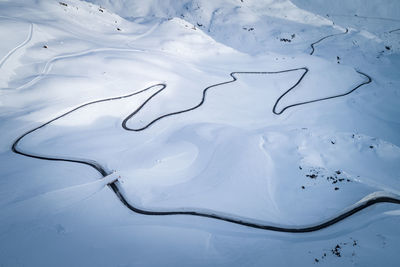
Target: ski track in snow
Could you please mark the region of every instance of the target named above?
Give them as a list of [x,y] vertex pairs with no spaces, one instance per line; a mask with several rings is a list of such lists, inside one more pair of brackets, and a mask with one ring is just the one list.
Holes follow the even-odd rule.
[[28,35],[26,39],[21,43],[9,51],[0,61],[0,68],[2,67],[7,60],[9,58],[18,50],[23,47],[27,44],[28,44],[31,39],[32,39],[33,31],[33,23],[30,23],[30,27]]
[[[92,53],[107,52],[117,51],[122,52],[145,52],[145,50],[137,49],[131,46],[131,42],[135,41],[144,37],[152,33],[161,23],[158,23],[153,26],[146,32],[137,36],[127,44],[128,48],[102,48],[92,49],[84,51],[72,53],[70,54],[60,55],[52,58],[47,61],[41,73],[29,81],[23,84],[16,88],[16,90],[24,89],[34,85],[47,75],[51,69],[52,65],[59,60],[72,58],[87,55]],[[33,34],[33,23],[29,21],[30,25],[30,30],[28,35],[26,39],[20,44],[8,52],[0,61],[0,68],[2,67],[9,57],[22,47],[29,43],[32,38]],[[3,16],[0,16],[0,18],[4,18],[13,20],[17,20],[16,19]]]
[[31,80],[20,86],[15,89],[19,90],[27,88],[32,86],[41,80],[48,74],[51,69],[52,65],[56,62],[60,60],[74,58],[87,55],[92,53],[109,52],[115,51],[122,52],[145,52],[145,50],[136,49],[132,48],[133,49],[115,48],[100,48],[96,49],[92,49],[80,52],[57,56],[52,58],[47,61],[41,73],[37,75]]

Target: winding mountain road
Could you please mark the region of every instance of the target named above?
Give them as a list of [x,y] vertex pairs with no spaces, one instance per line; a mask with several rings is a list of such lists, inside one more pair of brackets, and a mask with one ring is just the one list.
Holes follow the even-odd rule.
[[343,35],[348,33],[348,28],[346,28],[345,32],[338,33],[325,36],[326,37],[323,37],[315,42],[314,42],[310,45],[312,50],[310,53],[310,55],[313,55],[315,51],[315,45],[328,38],[340,35]]
[[[202,98],[199,103],[190,108],[166,114],[159,117],[153,120],[143,127],[134,129],[127,126],[127,122],[131,119],[158,94],[167,88],[167,84],[163,83],[156,84],[130,94],[109,98],[102,99],[86,103],[72,109],[24,133],[15,140],[11,146],[12,151],[20,155],[41,160],[70,162],[87,165],[98,171],[104,177],[113,173],[99,163],[93,160],[39,155],[29,151],[25,151],[19,147],[20,141],[30,134],[74,112],[87,106],[109,101],[117,101],[125,98],[129,98],[155,88],[160,88],[151,95],[134,111],[125,118],[122,123],[123,130],[138,132],[145,130],[158,121],[170,116],[174,116],[197,109],[205,103],[208,90],[223,85],[233,83],[237,81],[237,75],[271,75],[290,72],[302,71],[302,74],[293,86],[287,89],[275,102],[272,112],[276,115],[280,115],[288,109],[293,107],[345,96],[351,93],[372,81],[371,77],[362,72],[358,71],[359,74],[365,77],[365,80],[352,88],[347,92],[342,94],[301,102],[286,106],[281,110],[277,112],[277,106],[281,99],[300,84],[309,72],[308,67],[301,67],[299,68],[289,69],[271,72],[231,72],[229,80],[211,85],[203,89]],[[379,203],[389,203],[400,204],[400,199],[396,196],[389,194],[372,195],[365,199],[360,201],[329,220],[306,226],[291,226],[285,227],[272,224],[264,224],[241,218],[212,211],[200,211],[196,210],[186,211],[160,211],[148,210],[136,207],[129,202],[122,193],[121,186],[117,180],[109,184],[109,186],[121,202],[133,212],[145,215],[161,216],[172,215],[188,215],[204,217],[220,220],[245,226],[259,229],[282,232],[301,233],[316,231],[332,225],[372,205]],[[43,75],[47,72],[50,64],[63,57],[59,57],[48,62],[43,71]],[[314,45],[327,38],[336,35],[348,33],[347,32],[326,36],[311,45],[314,53]]]

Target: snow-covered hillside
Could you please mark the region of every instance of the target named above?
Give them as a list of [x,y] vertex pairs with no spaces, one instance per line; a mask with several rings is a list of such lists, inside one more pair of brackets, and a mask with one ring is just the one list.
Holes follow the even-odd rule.
[[400,143],[400,1],[256,0],[92,0],[88,1],[4,0],[0,2],[0,200],[0,263],[4,266],[264,266],[269,264],[273,266],[395,266],[399,265]]

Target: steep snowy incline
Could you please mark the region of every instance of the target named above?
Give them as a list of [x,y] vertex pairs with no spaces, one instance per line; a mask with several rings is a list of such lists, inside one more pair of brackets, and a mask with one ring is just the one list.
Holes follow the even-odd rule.
[[[345,30],[339,27],[332,27],[332,22],[329,20],[298,8],[287,0],[250,1],[222,0],[215,1],[197,0],[163,1],[154,0],[145,2],[135,1],[122,1],[94,0],[92,1],[108,8],[126,18],[133,21],[140,21],[144,18],[159,18],[163,19],[177,17],[184,19],[211,36],[217,41],[249,54],[256,54],[274,52],[294,53],[293,49],[307,50],[309,43],[309,35],[316,39],[319,37],[315,29],[322,26],[327,32]],[[302,34],[307,31],[306,35]]]

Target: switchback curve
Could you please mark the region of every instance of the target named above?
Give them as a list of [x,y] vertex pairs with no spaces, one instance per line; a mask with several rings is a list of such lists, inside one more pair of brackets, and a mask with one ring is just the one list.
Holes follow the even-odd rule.
[[[240,74],[249,75],[267,75],[285,73],[297,71],[304,71],[300,77],[293,86],[292,86],[279,97],[275,103],[272,112],[277,115],[283,114],[283,111],[279,112],[276,112],[276,107],[279,102],[283,97],[285,95],[298,86],[309,71],[308,67],[300,67],[302,68],[286,69],[288,70],[265,72],[231,72],[230,74],[231,80],[211,85],[203,89],[201,102],[190,108],[178,111],[165,114],[153,120],[145,126],[141,128],[129,128],[126,123],[139,112],[155,95],[159,93],[158,91],[147,99],[146,101],[133,112],[124,119],[122,123],[122,127],[126,130],[139,132],[144,130],[148,128],[156,122],[164,118],[188,112],[196,109],[203,105],[206,99],[206,95],[208,90],[215,87],[232,83],[239,79],[235,76]],[[293,106],[300,105],[318,101],[321,100],[314,100],[292,105]],[[285,107],[284,110],[285,110],[290,107]],[[324,98],[320,101],[325,100]],[[160,89],[162,90],[166,88]]]

